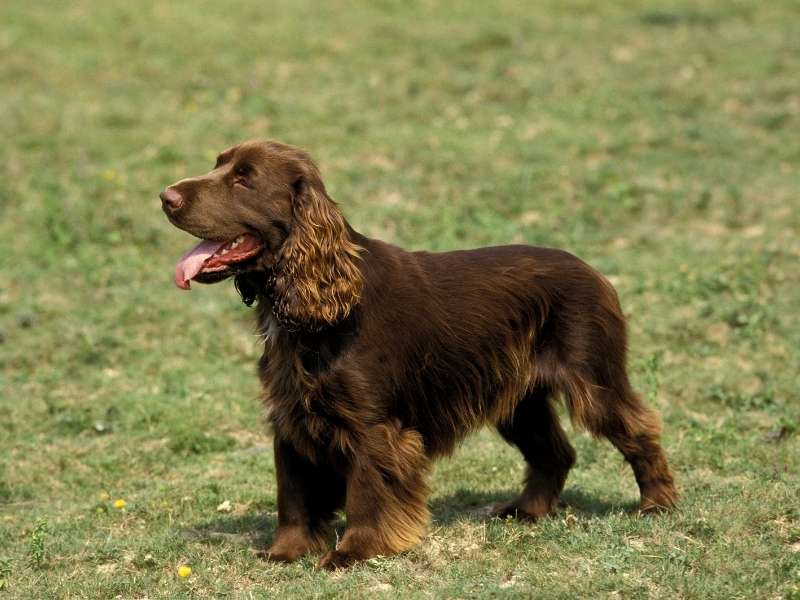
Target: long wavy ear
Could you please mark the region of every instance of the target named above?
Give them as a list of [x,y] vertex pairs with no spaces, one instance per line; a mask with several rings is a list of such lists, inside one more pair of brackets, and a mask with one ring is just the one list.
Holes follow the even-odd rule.
[[304,164],[293,184],[293,220],[289,234],[283,245],[274,287],[273,310],[280,321],[291,327],[307,330],[318,330],[337,323],[348,316],[360,297],[363,287],[363,276],[359,267],[361,248],[350,239],[349,229],[338,207],[328,196],[315,166],[310,161]]

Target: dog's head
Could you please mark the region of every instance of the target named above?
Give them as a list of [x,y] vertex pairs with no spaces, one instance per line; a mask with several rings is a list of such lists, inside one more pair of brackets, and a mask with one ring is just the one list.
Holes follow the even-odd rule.
[[241,143],[219,154],[214,169],[205,175],[182,180],[166,188],[160,195],[164,211],[172,224],[204,240],[180,259],[176,267],[175,282],[181,289],[189,289],[191,281],[214,283],[234,275],[245,300],[250,302],[261,293],[272,296],[274,310],[280,318],[299,327],[315,329],[336,323],[348,315],[359,297],[364,282],[359,267],[360,249],[352,239],[352,232],[335,204],[327,194],[317,167],[306,153],[294,147],[270,141]]

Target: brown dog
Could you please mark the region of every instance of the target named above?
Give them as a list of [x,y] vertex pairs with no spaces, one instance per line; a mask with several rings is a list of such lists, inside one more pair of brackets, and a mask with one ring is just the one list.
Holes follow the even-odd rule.
[[[429,517],[425,476],[432,459],[450,453],[459,439],[487,423],[521,451],[529,467],[524,489],[516,499],[496,508],[496,514],[537,519],[553,511],[575,457],[551,403],[553,395],[562,394],[573,422],[609,439],[632,466],[641,494],[641,511],[672,508],[678,496],[659,441],[660,425],[657,414],[645,407],[630,385],[625,369],[626,342],[625,323],[614,288],[599,273],[567,252],[523,245],[441,253],[409,252],[354,232],[327,194],[316,166],[304,151],[275,142],[247,142],[224,151],[210,174],[177,182],[161,194],[164,211],[174,225],[205,240],[181,258],[176,270],[176,285],[188,289],[191,280],[210,283],[232,276],[246,304],[257,303],[258,327],[266,342],[259,368],[274,438],[278,493],[278,529],[268,557],[289,562],[308,552],[326,552],[318,566],[335,569],[379,554],[388,555],[412,548],[424,535]],[[337,548],[329,550],[332,517],[343,508],[348,526]]]

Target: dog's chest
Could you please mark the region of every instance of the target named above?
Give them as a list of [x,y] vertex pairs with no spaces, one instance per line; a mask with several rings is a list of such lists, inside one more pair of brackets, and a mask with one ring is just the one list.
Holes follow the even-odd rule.
[[315,462],[322,451],[326,453],[349,445],[350,429],[337,410],[334,399],[326,392],[330,351],[323,348],[311,350],[287,342],[285,338],[268,339],[259,367],[259,371],[264,390],[264,402],[268,410],[268,418],[277,435],[292,442],[296,449]]

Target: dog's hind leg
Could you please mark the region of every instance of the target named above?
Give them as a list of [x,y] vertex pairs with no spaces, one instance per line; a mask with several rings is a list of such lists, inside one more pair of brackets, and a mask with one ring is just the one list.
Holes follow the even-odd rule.
[[661,426],[659,415],[645,405],[631,387],[623,366],[616,365],[607,376],[599,377],[595,383],[587,383],[587,378],[578,376],[570,378],[565,390],[566,402],[574,421],[586,427],[593,435],[606,437],[621,453],[632,468],[640,491],[640,511],[645,512],[674,508],[678,498],[672,475],[660,442]]
[[640,511],[645,512],[670,509],[674,507],[678,499],[678,495],[674,485],[673,477],[660,443],[661,423],[658,414],[644,405],[637,394],[629,387],[626,377],[622,389],[616,392],[612,391],[606,392],[612,394],[622,394],[621,401],[611,403],[612,410],[605,416],[600,425],[600,430],[623,455],[632,468],[640,491]]
[[512,516],[534,519],[547,515],[555,509],[568,474],[575,461],[575,452],[560,424],[550,400],[550,390],[544,386],[537,386],[530,390],[519,403],[509,421],[498,424],[498,430],[503,437],[521,451],[527,463],[527,475],[522,493],[513,501],[496,506],[492,513],[497,516]]

